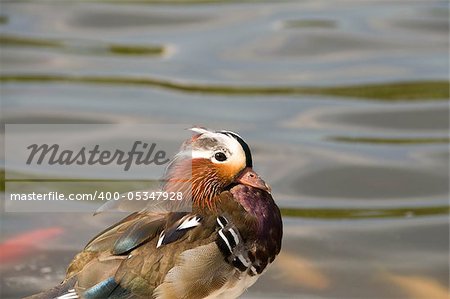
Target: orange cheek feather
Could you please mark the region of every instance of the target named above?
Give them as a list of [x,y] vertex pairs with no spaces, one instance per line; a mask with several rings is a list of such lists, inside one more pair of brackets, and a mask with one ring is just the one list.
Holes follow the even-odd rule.
[[[203,207],[208,207],[213,209],[214,205],[214,199],[224,187],[231,183],[239,172],[242,170],[243,166],[238,163],[232,163],[216,164],[206,159],[196,159],[179,164],[177,168],[172,170],[173,172],[169,184],[166,186],[165,191],[182,191],[191,193],[194,204]],[[190,171],[191,178],[186,180]]]
[[217,184],[224,186],[230,184],[238,174],[245,167],[239,163],[221,163],[216,164],[208,160],[204,159],[200,159],[192,162],[192,177],[194,181],[198,178],[202,178],[198,181],[202,181],[206,182],[211,179],[218,180]]
[[227,163],[225,164],[220,164],[214,165],[220,177],[227,185],[231,183],[238,174],[244,167],[238,163]]
[[241,165],[226,163],[228,164],[217,164],[205,159],[200,159],[192,161],[192,192],[194,199],[194,203],[202,207],[207,206],[213,210],[214,204],[214,199],[222,190],[226,186],[231,183],[237,174],[241,169]]

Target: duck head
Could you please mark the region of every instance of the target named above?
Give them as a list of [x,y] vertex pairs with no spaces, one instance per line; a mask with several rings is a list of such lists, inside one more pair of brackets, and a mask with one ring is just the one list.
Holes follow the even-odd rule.
[[198,127],[190,128],[195,133],[190,139],[183,143],[180,151],[174,158],[167,169],[164,190],[169,191],[177,191],[188,192],[194,204],[204,207],[206,206],[212,208],[215,200],[220,193],[229,189],[236,184],[242,184],[263,190],[270,193],[270,188],[252,168],[253,166],[251,151],[247,143],[236,133],[229,131],[212,131]]

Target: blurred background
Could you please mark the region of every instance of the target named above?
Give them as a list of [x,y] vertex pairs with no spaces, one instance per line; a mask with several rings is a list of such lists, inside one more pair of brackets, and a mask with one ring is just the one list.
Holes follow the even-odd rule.
[[[1,114],[3,123],[118,123],[191,124],[239,132],[253,148],[255,169],[273,187],[273,194],[284,215],[285,236],[282,253],[267,273],[241,298],[384,298],[443,299],[449,296],[449,101],[449,1],[319,0],[289,1],[100,1],[4,1],[0,3]],[[93,217],[91,213],[3,213],[1,218],[0,261],[0,298],[18,298],[55,285],[63,279],[67,264],[92,236],[114,221],[111,215]]]

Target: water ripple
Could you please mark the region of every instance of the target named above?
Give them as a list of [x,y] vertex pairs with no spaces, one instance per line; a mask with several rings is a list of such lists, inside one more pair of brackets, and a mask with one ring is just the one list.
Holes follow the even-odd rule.
[[126,55],[131,56],[154,55],[163,55],[166,50],[165,46],[153,45],[136,45],[128,44],[110,43],[94,41],[80,40],[76,40],[67,41],[59,39],[50,39],[9,35],[0,35],[0,42],[3,47],[16,47],[39,48],[44,48],[62,51],[62,52],[91,55]]
[[387,83],[324,87],[273,86],[242,86],[184,83],[156,78],[147,77],[101,76],[48,75],[44,74],[8,74],[0,76],[0,82],[19,82],[23,83],[30,82],[54,82],[96,84],[135,85],[164,88],[178,91],[215,94],[240,95],[308,95],[328,96],[354,98],[387,101],[410,100],[418,100],[422,101],[431,100],[446,100],[450,97],[449,92],[449,82],[443,81],[391,82]]

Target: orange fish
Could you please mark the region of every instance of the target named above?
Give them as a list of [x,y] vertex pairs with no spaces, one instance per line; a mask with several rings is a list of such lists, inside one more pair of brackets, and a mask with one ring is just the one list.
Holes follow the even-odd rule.
[[12,237],[0,243],[0,263],[12,262],[32,252],[32,251],[36,245],[50,239],[52,239],[61,234],[62,234],[63,230],[62,228],[54,227],[50,227],[52,228],[39,229],[23,233]]

